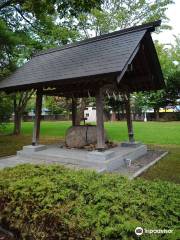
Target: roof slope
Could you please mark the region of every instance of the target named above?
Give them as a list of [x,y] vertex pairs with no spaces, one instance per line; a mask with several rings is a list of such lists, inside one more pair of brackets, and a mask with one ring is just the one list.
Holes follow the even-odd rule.
[[134,51],[146,33],[154,25],[150,24],[115,32],[94,38],[63,47],[61,48],[53,49],[37,54],[28,62],[18,69],[10,76],[0,82],[0,89],[4,89],[23,86],[29,86],[33,84],[38,84],[53,81],[59,81],[67,79],[74,79],[82,77],[93,76],[102,74],[115,73],[115,72],[120,73],[131,57]]

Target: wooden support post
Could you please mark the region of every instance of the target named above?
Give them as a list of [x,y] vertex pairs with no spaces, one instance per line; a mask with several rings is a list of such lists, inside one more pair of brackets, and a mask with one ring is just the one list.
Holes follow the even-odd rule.
[[103,111],[103,96],[101,88],[100,90],[99,88],[96,94],[96,114],[97,130],[97,149],[102,150],[105,148],[105,143],[104,128]]
[[77,110],[77,98],[76,100],[73,96],[72,101],[72,126],[75,126],[76,124]]
[[34,124],[33,133],[32,145],[34,146],[38,145],[39,140],[40,128],[41,113],[42,109],[42,92],[38,90],[37,89],[36,95],[36,99],[35,114]]
[[133,143],[135,141],[134,138],[133,126],[132,121],[131,109],[130,102],[130,94],[127,94],[127,99],[125,99],[125,103],[126,115],[127,122],[128,132],[129,138],[129,142]]

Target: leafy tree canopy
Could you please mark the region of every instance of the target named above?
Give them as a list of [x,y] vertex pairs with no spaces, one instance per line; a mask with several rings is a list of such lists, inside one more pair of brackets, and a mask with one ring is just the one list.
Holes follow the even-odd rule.
[[88,0],[78,1],[67,0],[62,1],[56,0],[41,0],[37,1],[33,0],[3,0],[0,4],[0,49],[1,51],[0,56],[1,70],[4,70],[5,66],[7,66],[11,69],[13,62],[19,64],[19,58],[27,59],[35,52],[41,49],[66,43],[72,39],[73,41],[77,37],[77,33],[76,29],[70,26],[71,22],[64,16],[68,15],[76,17],[80,13],[90,11],[94,7],[99,8],[101,0],[86,1]]
[[97,36],[102,34],[129,27],[130,26],[134,26],[139,24],[156,20],[161,19],[163,20],[162,28],[171,28],[167,24],[168,19],[165,14],[165,13],[170,3],[171,5],[174,1],[172,0],[126,0],[122,1],[116,0],[105,0],[102,5],[101,10],[97,9],[92,9],[91,13],[82,13],[79,18],[79,28],[81,32],[84,37],[88,37],[92,35],[92,34]]
[[169,105],[173,106],[177,104],[177,101],[180,97],[180,40],[179,36],[175,36],[175,43],[174,45],[172,44],[168,46],[156,42],[156,48],[159,58],[164,78],[166,86],[163,90],[148,92],[142,93],[138,93],[136,96],[137,103],[139,103],[139,108],[143,109],[152,108],[156,110],[154,111],[158,111],[160,107],[165,107]]
[[[89,12],[93,7],[99,8],[100,6],[101,0],[94,0],[90,1],[86,0],[79,0],[75,1],[71,0],[64,0],[62,1],[56,0],[2,0],[0,2],[0,80],[5,77],[26,61],[37,51],[51,47],[64,44],[70,41],[77,39],[78,33],[76,29],[72,24],[72,19],[77,17],[81,12]],[[15,116],[19,115],[18,119],[21,120],[21,116],[26,106],[28,100],[32,94],[32,92],[28,93],[24,93],[16,94],[9,97],[9,103],[13,98]],[[3,115],[3,107],[0,102],[0,115]],[[15,130],[16,128],[17,121],[15,121]],[[3,99],[5,95],[0,95]],[[18,134],[19,131],[14,130]]]

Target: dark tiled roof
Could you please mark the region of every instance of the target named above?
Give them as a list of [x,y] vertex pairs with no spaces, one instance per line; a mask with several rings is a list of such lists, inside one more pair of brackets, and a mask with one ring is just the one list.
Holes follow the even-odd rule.
[[116,73],[114,72],[120,73],[130,58],[147,31],[152,31],[158,24],[157,22],[144,25],[119,31],[76,43],[71,45],[66,45],[65,47],[48,50],[35,55],[31,60],[18,69],[10,76],[0,82],[0,89],[3,89],[24,86],[30,86],[33,84],[38,84],[53,81],[59,81],[69,79],[74,79],[82,77],[93,76],[103,74]]

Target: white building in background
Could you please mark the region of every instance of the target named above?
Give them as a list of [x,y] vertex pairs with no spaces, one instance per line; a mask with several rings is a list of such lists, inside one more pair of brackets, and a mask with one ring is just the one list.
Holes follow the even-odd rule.
[[95,122],[96,120],[96,108],[94,107],[86,107],[84,111],[84,117],[86,120],[86,122]]

